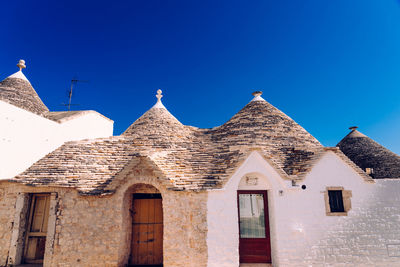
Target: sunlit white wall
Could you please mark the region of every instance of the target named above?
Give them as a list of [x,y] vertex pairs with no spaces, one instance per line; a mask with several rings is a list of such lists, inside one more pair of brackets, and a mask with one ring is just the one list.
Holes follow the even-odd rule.
[[[271,165],[256,152],[252,152],[248,158],[234,174],[223,189],[210,191],[208,195],[208,266],[239,266],[239,239],[237,201],[237,190],[267,190],[268,198],[272,262],[274,266],[345,266],[400,266],[400,193],[400,180],[376,180],[376,183],[367,183],[349,166],[333,152],[326,152],[307,175],[301,184],[294,186],[288,181],[281,178]],[[352,207],[347,216],[326,216],[324,192],[328,186],[342,186],[346,190],[352,190],[351,203]],[[258,185],[247,185],[244,178],[249,175],[259,177]],[[306,190],[301,189],[302,184],[306,184]]]
[[78,140],[90,138],[107,137],[113,135],[113,122],[97,113],[93,112],[88,112],[83,115],[61,123],[56,122],[1,101],[0,102],[0,179],[6,179],[11,178],[25,170],[35,162],[67,141]]

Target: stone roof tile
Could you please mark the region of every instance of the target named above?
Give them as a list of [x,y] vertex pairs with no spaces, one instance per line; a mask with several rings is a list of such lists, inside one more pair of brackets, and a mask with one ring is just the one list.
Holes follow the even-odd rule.
[[36,114],[41,115],[49,111],[49,110],[42,101],[30,83],[27,79],[23,79],[21,75],[15,75],[21,72],[22,76],[23,75],[21,71],[19,71],[4,80],[0,82],[0,100],[4,101],[8,103]]
[[374,179],[391,178],[400,178],[400,156],[394,153],[360,132],[354,128],[351,132],[340,141],[337,145],[344,154],[363,170],[367,168],[372,168],[374,172],[370,174]]
[[257,149],[275,168],[285,179],[299,179],[310,170],[314,162],[324,151],[324,147],[304,129],[283,113],[264,100],[260,99],[249,103],[226,123],[213,129],[202,129],[183,125],[163,107],[152,108],[135,121],[121,136],[72,142],[68,142],[36,163],[27,170],[12,180],[35,186],[50,185],[68,187],[76,187],[82,194],[104,194],[112,190],[110,186],[113,180],[120,176],[131,163],[139,158],[146,158],[158,172],[159,178],[166,182],[169,188],[173,190],[192,190],[196,191],[222,187],[233,173],[253,149]]

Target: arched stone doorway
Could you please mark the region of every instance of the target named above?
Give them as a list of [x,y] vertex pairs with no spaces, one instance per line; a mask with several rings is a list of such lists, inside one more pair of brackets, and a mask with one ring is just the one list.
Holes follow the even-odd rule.
[[129,261],[129,266],[163,266],[163,218],[162,197],[160,192],[153,186],[145,184],[138,184],[133,186],[129,192],[131,199],[131,204],[129,208],[131,219],[131,245]]

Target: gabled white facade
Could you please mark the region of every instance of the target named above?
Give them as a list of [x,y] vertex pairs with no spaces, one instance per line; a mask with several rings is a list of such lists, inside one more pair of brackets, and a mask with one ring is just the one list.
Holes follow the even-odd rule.
[[[327,151],[315,164],[312,169],[301,182],[294,187],[290,181],[282,179],[279,174],[257,151],[253,151],[221,190],[208,191],[208,231],[207,238],[209,267],[225,267],[239,266],[239,236],[237,190],[267,190],[269,215],[272,266],[400,266],[400,182],[396,180],[379,180],[371,183],[366,181],[356,171],[333,152]],[[327,216],[324,195],[328,187],[342,187],[352,193],[350,200],[352,208],[348,211],[347,216]],[[257,185],[246,184],[246,177],[257,178]],[[306,188],[302,189],[303,184]]]

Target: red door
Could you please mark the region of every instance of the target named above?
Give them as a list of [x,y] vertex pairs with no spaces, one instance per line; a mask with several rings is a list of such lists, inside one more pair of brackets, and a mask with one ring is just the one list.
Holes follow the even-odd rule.
[[240,263],[271,263],[270,235],[269,226],[268,214],[267,191],[247,191],[239,190],[238,193],[239,228],[239,247]]

